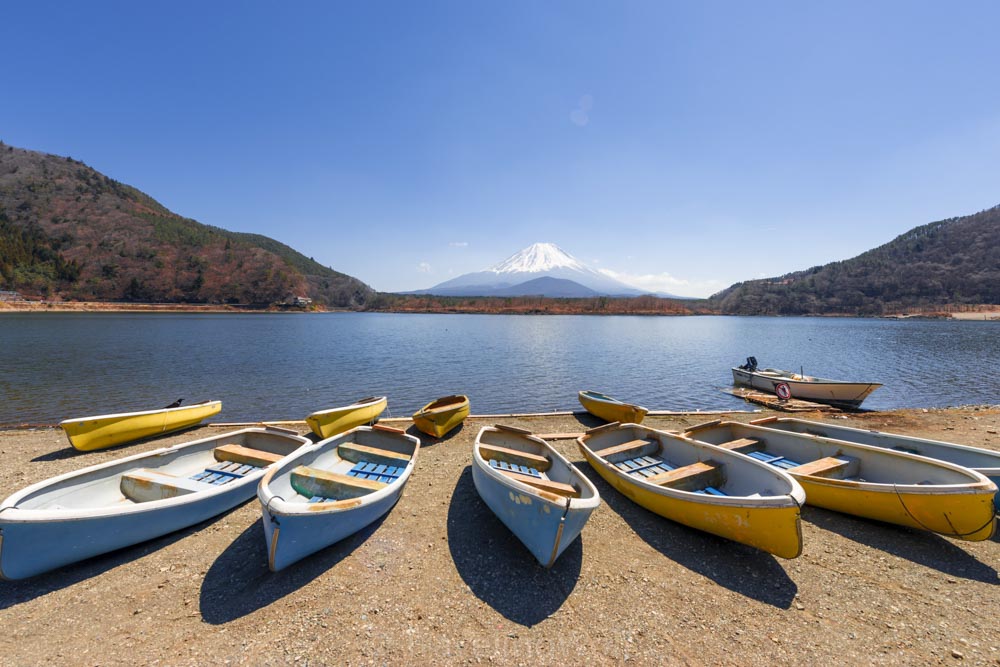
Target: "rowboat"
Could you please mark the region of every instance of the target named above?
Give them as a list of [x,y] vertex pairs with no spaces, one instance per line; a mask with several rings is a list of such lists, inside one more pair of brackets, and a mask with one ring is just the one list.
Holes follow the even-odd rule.
[[755,357],[749,357],[746,364],[732,368],[734,384],[749,386],[756,389],[774,394],[783,399],[791,398],[849,408],[858,408],[865,399],[883,384],[871,382],[854,382],[815,377],[793,372],[770,368],[758,369]]
[[0,578],[19,579],[170,533],[220,514],[252,498],[266,468],[310,441],[288,430],[271,427],[252,427],[138,454],[64,474],[28,487],[0,502]]
[[[798,419],[770,417],[749,422],[751,423],[773,429],[803,433],[908,453],[944,461],[976,471],[990,479],[994,483],[1000,485],[1000,452],[941,441],[920,438],[890,433]],[[995,508],[1000,509],[1000,491],[994,499]]]
[[579,401],[588,412],[609,422],[632,423],[640,424],[648,412],[646,408],[637,405],[626,403],[596,391],[584,390],[578,393]]
[[690,428],[681,433],[684,437],[738,452],[784,470],[801,484],[806,493],[806,502],[819,507],[885,522],[931,531],[948,536],[971,541],[987,540],[994,532],[994,497],[998,487],[981,474],[956,465],[906,453],[816,436],[733,422],[715,421]]
[[470,405],[468,397],[463,395],[453,395],[436,399],[413,414],[412,419],[417,428],[425,434],[440,438],[462,423],[468,416],[470,412]]
[[805,499],[805,492],[792,478],[780,471],[741,455],[643,426],[613,424],[592,429],[576,440],[580,450],[588,462],[609,484],[637,504],[659,515],[690,527],[758,548],[783,558],[796,558],[802,551],[800,508]]
[[377,397],[372,396],[360,399],[350,405],[314,412],[307,416],[305,420],[314,434],[322,438],[327,438],[365,424],[371,425],[387,407],[387,397],[383,396]]
[[591,514],[600,503],[599,493],[591,481],[545,441],[526,430],[497,424],[480,429],[474,444],[472,474],[474,484],[481,498],[545,568],[551,567],[559,556],[579,535]]
[[399,499],[416,463],[420,440],[397,429],[377,425],[358,427],[300,450],[267,472],[257,490],[261,507],[270,570],[277,571],[364,528],[389,511]]
[[156,435],[164,434],[196,425],[204,419],[219,413],[222,408],[221,401],[205,401],[185,406],[170,406],[159,409],[137,412],[105,415],[68,419],[59,423],[66,434],[72,446],[81,451],[89,451],[102,449]]

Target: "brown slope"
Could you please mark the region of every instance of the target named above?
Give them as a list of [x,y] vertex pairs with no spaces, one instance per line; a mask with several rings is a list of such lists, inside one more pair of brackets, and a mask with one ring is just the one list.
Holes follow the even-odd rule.
[[269,304],[304,295],[325,306],[359,307],[371,298],[373,290],[356,279],[328,268],[267,237],[231,232],[179,216],[136,189],[116,181],[71,158],[38,153],[0,144],[0,251],[0,289],[12,289],[75,300]]

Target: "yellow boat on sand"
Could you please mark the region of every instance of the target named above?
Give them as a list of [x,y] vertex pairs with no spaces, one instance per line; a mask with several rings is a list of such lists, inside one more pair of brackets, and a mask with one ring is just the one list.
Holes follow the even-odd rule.
[[994,512],[993,499],[997,486],[980,473],[952,464],[906,453],[806,434],[782,431],[735,422],[714,421],[687,429],[681,435],[685,438],[718,446],[782,469],[797,480],[805,490],[807,504],[876,520],[935,532],[946,536],[972,541],[986,540],[994,534]]
[[609,422],[632,423],[640,424],[648,412],[648,409],[637,405],[626,403],[596,391],[584,390],[578,393],[579,401],[587,411],[596,416]]
[[612,423],[591,430],[576,440],[580,450],[592,468],[619,492],[648,510],[679,523],[766,551],[782,558],[795,558],[803,551],[799,509],[805,500],[803,488],[788,475],[774,468],[735,453],[642,426]]
[[357,426],[373,424],[378,417],[387,407],[387,396],[373,396],[360,399],[350,405],[314,412],[307,416],[305,420],[314,434],[324,439],[347,431]]
[[436,399],[413,414],[412,418],[416,427],[425,434],[440,438],[462,423],[470,413],[470,405],[468,397],[464,395],[452,395]]
[[80,451],[90,451],[102,449],[157,435],[168,433],[196,425],[204,419],[219,413],[222,408],[221,401],[206,401],[185,406],[175,405],[153,410],[77,418],[64,420],[59,425],[65,432],[72,446]]

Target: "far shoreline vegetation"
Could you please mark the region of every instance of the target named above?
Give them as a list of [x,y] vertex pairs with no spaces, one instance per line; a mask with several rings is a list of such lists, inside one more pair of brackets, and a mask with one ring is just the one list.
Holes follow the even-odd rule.
[[[412,314],[582,315],[605,316],[689,316],[734,315],[723,312],[709,299],[669,299],[652,296],[630,297],[557,298],[535,296],[515,297],[464,297],[378,293],[362,307],[330,307],[314,304],[277,303],[273,304],[209,304],[203,303],[48,300],[41,296],[24,295],[13,292],[0,292],[0,312],[134,312],[157,313],[283,313],[297,314],[347,312]],[[962,304],[886,312],[878,315],[842,313],[770,313],[753,315],[768,317],[842,317],[912,319],[1000,320],[1000,305],[981,304],[977,305]]]

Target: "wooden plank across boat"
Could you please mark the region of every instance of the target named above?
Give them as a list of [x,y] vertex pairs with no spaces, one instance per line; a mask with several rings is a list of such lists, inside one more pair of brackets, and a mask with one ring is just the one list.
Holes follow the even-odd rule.
[[416,427],[425,434],[438,438],[442,437],[461,424],[468,416],[470,412],[470,403],[468,397],[464,395],[452,395],[439,398],[429,403],[411,416]]
[[474,443],[472,473],[474,484],[481,498],[544,567],[551,567],[559,556],[579,535],[590,516],[600,503],[599,493],[591,481],[548,443],[526,430],[498,424],[481,428]]
[[[751,424],[786,431],[808,434],[922,456],[947,462],[973,470],[983,475],[1000,486],[1000,452],[964,445],[873,430],[854,428],[842,425],[791,418],[771,417],[750,421]],[[994,506],[1000,510],[1000,491],[994,498]]]
[[58,424],[64,431],[73,447],[82,451],[98,450],[154,436],[161,435],[193,426],[205,419],[219,413],[222,408],[221,401],[205,401],[184,406],[176,406],[137,412],[102,415],[64,420]]
[[735,422],[715,421],[689,428],[681,434],[684,438],[725,448],[784,470],[801,484],[806,493],[806,502],[819,507],[971,541],[987,540],[994,532],[994,498],[998,487],[980,473],[952,464],[902,452],[818,436]]
[[32,576],[61,566],[167,534],[215,516],[252,498],[266,468],[310,441],[291,431],[274,427],[253,427],[163,448],[74,471],[32,485],[0,502],[0,578],[17,579]]
[[758,548],[784,558],[796,558],[802,551],[800,508],[805,499],[805,492],[791,477],[765,464],[726,450],[681,438],[676,435],[637,425],[609,424],[590,431],[576,440],[581,452],[593,468],[610,484],[634,502],[662,516],[691,527]]
[[313,433],[321,438],[327,438],[361,425],[371,425],[387,407],[387,396],[372,396],[360,399],[349,405],[314,412],[307,416],[305,420]]
[[416,463],[420,440],[398,429],[376,425],[358,427],[299,450],[265,475],[258,490],[262,513],[270,570],[278,571],[319,550],[335,543],[364,528],[389,511],[399,499]]
[[585,390],[578,392],[578,399],[585,409],[590,413],[609,422],[632,423],[640,424],[648,412],[647,408],[634,404],[626,403],[596,391]]
[[758,369],[755,357],[749,357],[746,364],[731,368],[735,385],[743,385],[774,394],[782,399],[797,399],[852,409],[857,409],[870,394],[882,386],[882,383],[846,381],[815,377],[783,370],[770,368]]

